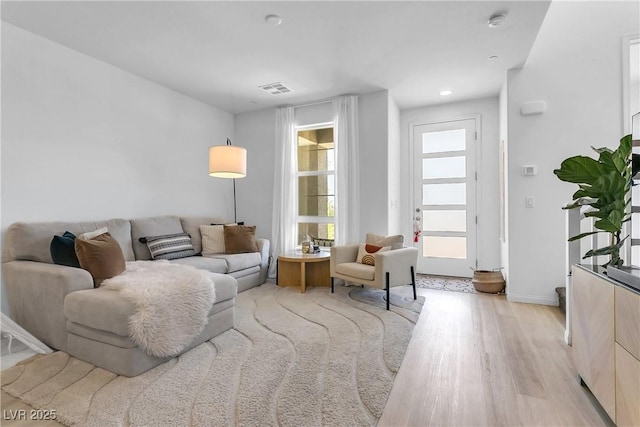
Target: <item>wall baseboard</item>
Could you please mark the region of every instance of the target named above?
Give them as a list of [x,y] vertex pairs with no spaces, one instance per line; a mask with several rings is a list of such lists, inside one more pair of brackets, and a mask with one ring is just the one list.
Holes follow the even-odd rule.
[[557,297],[544,297],[528,295],[521,295],[507,294],[507,300],[511,302],[515,302],[545,305],[556,306],[560,305]]

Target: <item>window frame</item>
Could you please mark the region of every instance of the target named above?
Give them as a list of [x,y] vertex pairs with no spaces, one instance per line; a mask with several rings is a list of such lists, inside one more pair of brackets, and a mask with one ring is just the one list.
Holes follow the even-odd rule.
[[[295,182],[296,187],[295,196],[296,214],[294,226],[295,228],[295,241],[299,243],[300,237],[298,234],[300,225],[302,223],[333,224],[335,229],[336,220],[335,222],[336,213],[334,204],[334,216],[308,216],[299,214],[299,188],[298,184],[301,177],[318,176],[334,176],[334,186],[335,184],[336,171],[335,164],[336,166],[335,127],[335,123],[332,121],[295,127],[295,135],[296,139],[295,146]],[[298,140],[300,131],[305,131],[321,129],[326,129],[332,127],[334,134],[334,149],[333,147],[334,166],[334,170],[316,171],[299,171],[298,158]],[[300,248],[301,244],[296,242],[296,248]],[[328,249],[321,248],[323,251]]]

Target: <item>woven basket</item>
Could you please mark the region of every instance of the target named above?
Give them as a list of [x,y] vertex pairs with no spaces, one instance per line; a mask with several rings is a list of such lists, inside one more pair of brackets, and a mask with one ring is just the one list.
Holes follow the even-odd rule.
[[505,287],[505,281],[501,272],[499,271],[475,270],[473,276],[472,283],[476,291],[484,293],[499,293],[503,291]]

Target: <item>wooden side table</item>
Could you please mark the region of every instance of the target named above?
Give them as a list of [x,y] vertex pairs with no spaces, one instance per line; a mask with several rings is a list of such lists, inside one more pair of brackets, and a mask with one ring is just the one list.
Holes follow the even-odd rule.
[[306,293],[306,286],[313,286],[330,287],[330,254],[326,252],[322,252],[317,254],[305,254],[298,252],[289,252],[278,255],[277,282],[278,286],[293,286],[300,287],[302,293]]

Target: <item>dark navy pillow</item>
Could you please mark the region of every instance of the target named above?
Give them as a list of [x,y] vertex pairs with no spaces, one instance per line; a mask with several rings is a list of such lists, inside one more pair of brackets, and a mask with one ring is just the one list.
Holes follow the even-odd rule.
[[75,251],[75,242],[76,236],[70,232],[66,231],[62,236],[55,235],[52,240],[50,246],[50,252],[52,259],[55,264],[81,268]]

